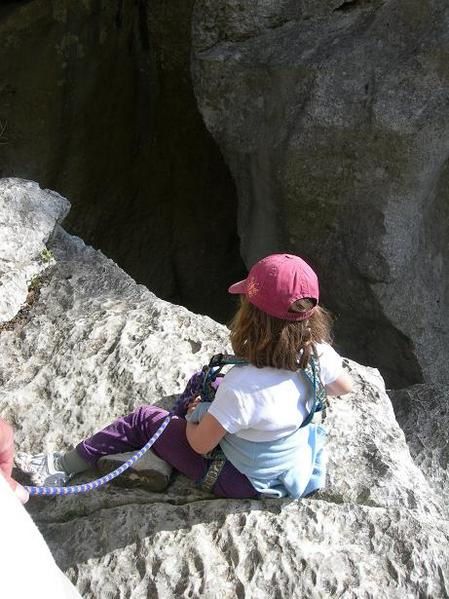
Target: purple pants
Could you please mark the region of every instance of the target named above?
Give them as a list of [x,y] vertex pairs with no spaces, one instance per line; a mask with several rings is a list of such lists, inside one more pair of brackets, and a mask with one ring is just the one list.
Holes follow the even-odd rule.
[[[155,406],[143,405],[127,416],[119,418],[105,428],[79,444],[76,449],[81,458],[94,466],[100,457],[140,449],[156,431],[169,412]],[[186,437],[186,421],[180,417],[174,416],[163,433],[151,448],[154,453],[184,475],[196,482],[201,480],[207,472],[210,461],[194,451],[190,446]],[[213,488],[213,492],[216,496],[231,498],[252,498],[257,496],[257,492],[245,475],[240,472],[227,460]]]

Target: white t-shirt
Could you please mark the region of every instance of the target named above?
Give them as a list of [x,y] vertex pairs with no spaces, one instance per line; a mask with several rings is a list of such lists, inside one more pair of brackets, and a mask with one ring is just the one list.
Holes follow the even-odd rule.
[[[215,398],[208,410],[228,432],[246,440],[258,442],[276,440],[296,431],[310,411],[313,395],[311,385],[301,371],[296,372],[268,367],[258,368],[252,365],[234,366],[225,376],[217,391]],[[335,381],[342,374],[342,358],[329,344],[316,344],[319,359],[322,384],[327,385]]]

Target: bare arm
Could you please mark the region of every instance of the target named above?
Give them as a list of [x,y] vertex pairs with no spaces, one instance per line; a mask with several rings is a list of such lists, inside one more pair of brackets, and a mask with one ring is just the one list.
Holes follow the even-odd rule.
[[205,454],[215,448],[227,432],[221,425],[215,417],[207,413],[206,413],[199,424],[194,424],[187,421],[186,430],[186,434],[187,440],[194,451],[200,454]]
[[342,373],[336,380],[329,384],[325,386],[326,391],[329,396],[336,396],[343,395],[352,391],[353,383],[351,377],[346,373]]

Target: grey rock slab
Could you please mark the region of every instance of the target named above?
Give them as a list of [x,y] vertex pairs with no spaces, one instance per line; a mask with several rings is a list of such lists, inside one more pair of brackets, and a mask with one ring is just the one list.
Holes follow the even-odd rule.
[[23,411],[29,415],[28,425],[24,423],[17,439],[25,452],[38,447],[65,447],[86,436],[118,415],[127,413],[142,403],[171,402],[193,371],[201,366],[210,356],[227,347],[227,329],[206,317],[192,314],[182,307],[169,304],[159,299],[145,288],[138,285],[113,262],[78,239],[69,236],[60,228],[50,246],[57,262],[48,271],[48,282],[41,288],[39,299],[33,307],[32,316],[27,324],[15,331],[3,331],[0,336],[0,380],[2,384],[0,396],[7,399],[7,405],[0,401],[6,412],[15,422]]
[[416,509],[430,515],[447,517],[445,496],[432,490],[426,477],[412,459],[403,432],[398,424],[390,401],[386,393],[384,383],[377,370],[345,360],[345,366],[349,371],[354,382],[354,392],[340,398],[330,398],[330,409],[326,424],[329,436],[329,484],[323,495],[331,501],[382,507],[404,506],[410,509]]
[[46,244],[51,236],[57,223],[61,222],[68,212],[70,205],[67,200],[55,192],[40,189],[37,183],[16,178],[0,179],[0,323],[11,320],[25,303],[29,286],[34,277],[44,271],[51,259],[41,253],[46,249]]
[[[389,391],[397,419],[405,435],[409,449],[414,461],[424,473],[431,486],[440,497],[449,498],[449,387],[442,385],[416,385],[407,389]],[[448,507],[447,500],[443,503]]]
[[350,504],[338,504],[317,500],[291,501],[199,501],[178,505],[134,499],[125,505],[84,512],[81,518],[72,513],[62,522],[55,519],[39,524],[57,560],[86,599],[101,597],[122,598],[173,597],[299,597],[321,598],[341,596],[350,598],[371,597],[403,599],[421,596],[444,597],[447,592],[447,522],[436,526],[412,511],[393,508],[380,509]]

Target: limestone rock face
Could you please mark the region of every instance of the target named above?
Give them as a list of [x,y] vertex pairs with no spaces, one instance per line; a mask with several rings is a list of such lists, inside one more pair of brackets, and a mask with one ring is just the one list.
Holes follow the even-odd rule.
[[410,451],[415,462],[423,472],[433,488],[440,496],[448,497],[449,489],[449,439],[448,435],[449,425],[449,387],[441,385],[417,385],[406,389],[388,392],[392,400],[397,420],[405,434]]
[[65,217],[69,210],[69,202],[57,193],[40,189],[36,183],[11,178],[0,180],[0,324],[13,318],[25,302],[30,284],[46,267],[52,259],[51,254],[46,251],[46,244],[52,234],[57,223]]
[[[313,599],[336,596],[399,599],[406,597],[445,597],[449,591],[447,580],[449,532],[446,501],[441,486],[430,484],[425,472],[413,461],[378,372],[349,361],[344,361],[355,380],[354,393],[332,401],[326,422],[329,432],[329,479],[327,489],[307,500],[213,500],[179,475],[165,494],[109,486],[85,496],[31,499],[28,505],[62,569],[67,573],[85,599],[162,598],[309,597]],[[49,245],[56,258],[27,317],[10,330],[0,330],[0,414],[15,426],[17,444],[22,451],[36,452],[68,447],[111,420],[145,402],[169,406],[192,372],[216,352],[228,349],[227,329],[209,319],[163,301],[135,282],[102,254],[58,228]]]
[[392,387],[427,381],[449,383],[449,370],[445,365],[449,340],[449,215],[448,176],[449,134],[448,5],[444,0],[395,0],[258,1],[200,0],[195,4],[193,69],[196,95],[205,122],[220,146],[235,178],[239,197],[239,226],[242,254],[248,266],[268,252],[289,250],[308,257],[321,274],[324,300],[340,315],[338,326],[350,355],[380,367]]

